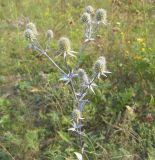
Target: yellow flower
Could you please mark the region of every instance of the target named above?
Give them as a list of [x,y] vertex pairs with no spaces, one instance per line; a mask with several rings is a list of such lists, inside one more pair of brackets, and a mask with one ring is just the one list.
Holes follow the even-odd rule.
[[132,42],[129,40],[128,43],[129,44]]
[[142,60],[143,59],[142,56],[138,56],[138,55],[133,58],[136,60]]
[[144,52],[145,52],[145,48],[141,48],[141,51]]
[[124,32],[121,32],[121,35],[124,36]]
[[142,43],[146,42],[145,41],[145,39],[143,38],[137,38],[137,42]]

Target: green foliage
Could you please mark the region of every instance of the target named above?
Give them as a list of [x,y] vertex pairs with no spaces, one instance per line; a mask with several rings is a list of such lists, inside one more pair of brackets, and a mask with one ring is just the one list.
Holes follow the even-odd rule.
[[59,131],[58,133],[61,139],[68,143],[71,143],[71,139],[69,135],[66,133],[62,131]]
[[38,131],[36,130],[28,130],[26,134],[25,133],[25,138],[27,145],[28,148],[35,151],[38,151],[39,147],[38,144],[39,146],[38,139]]

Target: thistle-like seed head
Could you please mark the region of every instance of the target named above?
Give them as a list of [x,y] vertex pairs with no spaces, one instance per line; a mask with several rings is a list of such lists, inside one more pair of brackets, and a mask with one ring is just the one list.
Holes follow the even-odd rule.
[[33,41],[35,38],[36,40],[36,38],[32,30],[30,29],[26,29],[24,33],[24,36],[26,40]]
[[34,23],[31,22],[26,25],[26,29],[31,29],[35,35],[39,35],[38,34],[36,27]]
[[84,15],[81,16],[81,21],[83,24],[87,24],[86,25],[91,23],[91,18],[89,13],[86,12],[82,14]]
[[106,10],[102,9],[97,9],[95,16],[96,21],[98,22],[102,22],[106,24],[107,19],[107,15]]
[[48,30],[46,33],[46,37],[50,39],[51,39],[55,36],[53,36],[53,31],[52,30]]
[[106,64],[106,60],[104,56],[101,56],[97,59],[100,60],[102,61],[102,63]]
[[89,80],[87,75],[85,71],[83,69],[79,69],[78,72],[78,77],[80,81],[81,85],[86,84],[88,84]]
[[87,6],[86,11],[86,12],[90,14],[94,14],[94,9],[91,5]]
[[102,74],[106,69],[106,62],[105,57],[101,56],[103,57],[99,57],[95,63],[94,66],[94,70],[95,74],[101,73]]
[[58,42],[58,52],[62,53],[67,52],[67,53],[71,50],[70,43],[69,39],[65,37],[61,37]]

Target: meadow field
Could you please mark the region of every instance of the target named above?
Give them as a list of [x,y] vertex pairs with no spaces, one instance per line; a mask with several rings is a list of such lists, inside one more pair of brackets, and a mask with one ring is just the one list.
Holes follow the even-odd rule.
[[[82,129],[85,135],[82,139],[82,144],[85,151],[83,158],[79,160],[155,160],[155,0],[42,0],[0,0],[0,160],[78,160],[78,157],[75,152],[81,153],[80,140],[73,133],[68,131],[72,122],[72,113],[74,106],[73,96],[69,87],[59,80],[61,74],[50,62],[46,57],[37,55],[38,53],[28,46],[28,42],[24,38],[25,27],[29,22],[33,22],[36,26],[39,34],[37,37],[41,45],[45,44],[45,37],[47,30],[52,29],[54,36],[50,44],[49,56],[53,57],[60,66],[64,65],[63,57],[57,55],[57,48],[59,37],[68,37],[71,43],[71,46],[74,51],[79,52],[84,43],[84,27],[80,20],[87,6],[90,5],[95,9],[102,8],[107,11],[107,25],[101,25],[94,40],[89,42],[82,54],[79,67],[85,69],[89,77],[92,73],[92,67],[96,59],[101,56],[105,57],[107,61],[107,69],[111,72],[106,79],[104,76],[95,82],[98,87],[94,87],[95,94],[90,91],[87,96],[90,102],[86,104],[83,113],[83,125]],[[73,66],[77,58],[71,57],[68,62],[69,66]],[[75,82],[75,87],[79,83]]]

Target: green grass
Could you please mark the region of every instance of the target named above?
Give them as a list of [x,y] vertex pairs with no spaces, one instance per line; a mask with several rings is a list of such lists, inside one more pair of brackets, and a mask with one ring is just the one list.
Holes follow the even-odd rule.
[[[92,65],[95,59],[100,55],[104,55],[107,60],[107,67],[112,73],[109,78],[99,82],[97,82],[98,86],[95,90],[96,95],[90,94],[91,103],[87,105],[84,114],[84,128],[86,135],[84,138],[85,149],[87,150],[90,160],[155,160],[155,154],[155,83],[155,31],[154,27],[155,21],[155,2],[150,0],[118,0],[114,2],[106,0],[100,0],[96,1],[90,0],[71,0],[67,1],[59,0],[6,0],[0,2],[0,106],[0,159],[5,160],[9,160],[13,159],[20,160],[72,160],[76,159],[74,153],[80,149],[75,145],[75,137],[67,132],[68,127],[70,127],[71,114],[73,107],[73,100],[70,90],[62,83],[58,81],[60,75],[55,68],[44,58],[36,58],[34,53],[27,48],[27,43],[24,39],[23,34],[25,28],[25,24],[30,20],[36,24],[40,34],[39,39],[43,45],[45,41],[44,36],[48,29],[52,29],[54,33],[54,39],[51,45],[54,51],[50,53],[51,57],[55,55],[57,44],[57,40],[62,36],[67,36],[71,41],[73,50],[77,51],[81,48],[83,40],[83,28],[80,22],[80,18],[87,5],[92,5],[95,9],[104,7],[107,11],[109,25],[101,27],[100,34],[96,41],[88,46],[84,54],[83,61],[80,65],[91,75],[92,69]],[[18,24],[19,19],[23,19],[24,25],[20,26]],[[56,61],[61,65],[62,59],[57,57]]]

